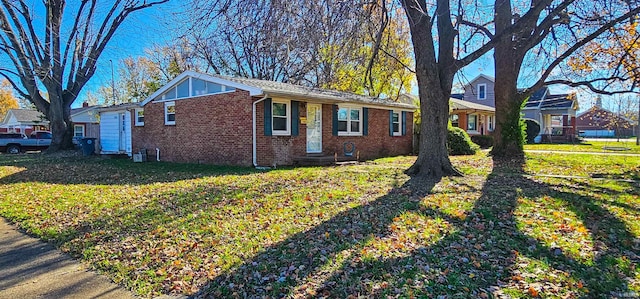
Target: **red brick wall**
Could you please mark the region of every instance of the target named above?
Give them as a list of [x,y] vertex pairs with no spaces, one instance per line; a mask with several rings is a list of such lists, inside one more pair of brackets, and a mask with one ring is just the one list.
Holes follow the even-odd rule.
[[[340,156],[344,156],[344,142],[353,142],[361,160],[365,160],[388,156],[407,154],[412,152],[413,124],[412,126],[413,113],[407,113],[406,136],[389,136],[389,110],[368,108],[368,136],[333,136],[331,105],[323,104],[322,109],[322,155],[332,155],[336,153]],[[306,155],[306,124],[299,124],[299,136],[264,136],[264,104],[260,102],[257,106],[257,134],[258,140],[257,144],[258,164],[262,166],[285,165],[293,164],[293,157]],[[301,102],[299,108],[299,117],[306,117],[306,103]]]
[[144,106],[144,126],[136,127],[132,112],[132,149],[135,154],[142,148],[146,148],[150,159],[155,159],[155,149],[160,148],[160,157],[161,161],[200,163],[223,165],[237,165],[248,166],[252,164],[252,101],[248,92],[239,90],[231,93],[205,96],[194,98],[175,100],[176,118],[175,125],[164,125],[164,103],[155,103],[151,102]]
[[[224,165],[239,165],[248,166],[252,164],[252,100],[246,91],[237,91],[232,93],[206,96],[175,101],[176,107],[176,124],[170,126],[164,125],[164,103],[149,103],[144,107],[145,121],[144,126],[132,128],[132,147],[134,154],[143,148],[147,149],[149,160],[155,159],[155,149],[159,148],[161,161],[200,163]],[[369,108],[368,136],[333,136],[331,105],[322,105],[323,113],[323,154],[330,155],[337,153],[342,156],[344,142],[353,142],[362,160],[410,153],[412,149],[413,126],[412,126],[413,113],[407,113],[406,136],[389,136],[389,110]],[[306,124],[299,123],[299,136],[264,136],[264,102],[257,104],[257,161],[259,166],[292,165],[295,157],[306,155]],[[306,103],[299,102],[299,117],[306,117]],[[132,111],[132,123],[136,122]]]

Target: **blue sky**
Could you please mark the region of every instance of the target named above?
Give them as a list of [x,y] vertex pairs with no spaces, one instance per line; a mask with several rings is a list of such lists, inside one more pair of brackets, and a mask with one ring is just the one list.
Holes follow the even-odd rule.
[[[175,29],[181,25],[174,23],[180,10],[181,1],[170,1],[170,2],[139,11],[131,15],[119,29],[99,59],[97,69],[95,74],[81,93],[73,106],[78,108],[84,100],[88,91],[95,93],[100,86],[111,84],[111,64],[109,60],[113,61],[113,71],[117,81],[119,61],[127,57],[145,56],[145,50],[156,44],[164,44],[174,39],[181,32]],[[457,86],[466,83],[482,73],[494,77],[492,51],[465,68],[455,77],[454,92]],[[580,92],[579,97],[582,110],[588,109],[595,100],[594,96],[584,92]],[[551,90],[555,93],[566,93],[572,89],[562,86],[552,86]],[[417,89],[413,92],[417,94]]]
[[177,32],[173,29],[179,25],[171,22],[176,19],[176,14],[179,10],[179,1],[171,1],[167,3],[138,11],[134,13],[121,25],[108,45],[98,60],[96,72],[85,87],[74,104],[74,107],[81,106],[88,91],[95,93],[100,86],[111,84],[111,64],[110,59],[113,63],[113,70],[116,81],[118,74],[118,67],[119,61],[125,58],[130,57],[145,56],[145,49],[150,48],[156,44],[165,44],[175,38]]

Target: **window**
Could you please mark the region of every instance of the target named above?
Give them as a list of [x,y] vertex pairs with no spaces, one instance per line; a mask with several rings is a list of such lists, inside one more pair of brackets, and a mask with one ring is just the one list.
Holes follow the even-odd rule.
[[492,116],[488,116],[488,129],[489,131],[493,131],[494,129],[494,117]]
[[134,110],[135,120],[135,126],[144,126],[144,110],[142,109],[136,109]]
[[470,131],[477,131],[477,115],[468,115],[468,123],[467,130]]
[[165,102],[164,106],[165,118],[165,125],[175,125],[175,117],[176,113],[175,106],[175,102]]
[[487,88],[486,84],[478,84],[477,86],[478,90],[477,94],[478,100],[482,100],[486,99],[486,86]]
[[338,135],[345,136],[358,136],[362,135],[362,127],[361,114],[362,116],[361,108],[342,107],[338,109]]
[[85,135],[85,129],[84,125],[74,125],[74,137],[83,138]]
[[278,102],[274,101],[272,103],[272,135],[290,135],[290,102],[286,102],[282,101]]
[[393,136],[402,136],[401,127],[400,112],[393,111],[392,113],[392,117],[391,121],[392,127]]
[[451,123],[453,127],[459,127],[459,116],[458,114],[454,114],[450,116]]

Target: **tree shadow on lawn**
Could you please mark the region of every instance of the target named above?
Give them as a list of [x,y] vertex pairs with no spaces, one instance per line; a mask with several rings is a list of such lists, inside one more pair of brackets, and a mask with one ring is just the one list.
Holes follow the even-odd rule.
[[[439,208],[432,208],[424,205],[421,200],[430,193],[437,183],[412,179],[400,187],[368,204],[346,211],[307,231],[296,234],[268,248],[251,259],[210,281],[195,297],[330,297],[345,298],[349,296],[385,297],[391,295],[432,297],[447,294],[456,297],[483,297],[493,293],[499,295],[503,291],[526,297],[541,294],[599,297],[630,291],[627,279],[633,279],[638,252],[637,239],[627,228],[624,222],[596,203],[592,198],[557,190],[552,186],[524,177],[523,161],[495,161],[493,171],[484,184],[481,195],[467,213],[454,215]],[[582,260],[560,246],[552,246],[522,231],[515,213],[522,197],[544,205],[547,196],[558,199],[570,209],[587,228],[594,244],[595,254],[591,262]],[[397,220],[407,214],[414,214],[420,217],[445,220],[449,227],[444,229],[441,237],[413,246],[402,242],[403,237],[395,233]],[[379,254],[369,255],[368,250],[384,240],[390,240],[390,245]],[[527,267],[537,271],[535,276],[525,272]],[[564,273],[565,277],[556,277]]]
[[0,178],[0,184],[8,184],[28,182],[37,182],[55,184],[65,184],[72,185],[79,184],[102,185],[142,185],[156,183],[166,183],[199,178],[226,175],[249,175],[260,171],[248,167],[220,166],[197,164],[160,162],[134,163],[128,159],[107,159],[96,157],[52,157],[45,155],[37,155],[17,155],[10,158],[0,157],[0,166],[10,166],[22,168],[18,171]]

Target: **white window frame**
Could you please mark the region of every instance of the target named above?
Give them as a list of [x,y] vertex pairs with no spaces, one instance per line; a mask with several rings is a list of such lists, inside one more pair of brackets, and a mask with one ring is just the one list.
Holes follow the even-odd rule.
[[[291,135],[291,101],[289,100],[272,100],[271,115],[271,119],[272,135],[277,136],[287,136]],[[285,117],[279,116],[275,116],[273,108],[274,104],[285,104],[286,106],[286,115]],[[286,120],[286,130],[275,130],[273,124],[275,123],[273,122],[274,118],[285,118]]]
[[[227,86],[222,84],[216,83],[201,79],[190,77],[175,84],[161,95],[155,98],[154,102],[160,102],[173,101],[183,99],[198,97],[209,95],[214,95],[226,93],[232,93],[236,91],[236,88]],[[216,84],[221,86],[221,91],[212,93],[206,93],[195,95],[194,92],[192,79],[196,79],[204,81],[208,84]],[[179,97],[177,89],[178,86],[186,81],[188,81],[189,91],[187,96],[183,97]],[[167,100],[166,96],[173,88],[176,96],[175,97]]]
[[[479,118],[477,114],[468,114],[467,117],[467,131],[470,132],[478,132]],[[470,129],[470,119],[471,117],[475,117],[475,123],[474,121],[475,127],[475,129]]]
[[[393,130],[393,136],[401,136],[402,134],[402,113],[403,112],[394,110],[392,113],[398,115],[398,121],[397,121],[398,126],[398,130]],[[397,122],[392,122],[392,126]]]
[[170,101],[172,102],[165,102],[164,105],[164,115],[165,125],[175,125],[175,121],[176,117],[175,116],[177,111],[174,112],[174,119],[173,121],[169,121],[168,118],[169,113],[168,112],[168,108],[172,106],[173,106],[175,110],[175,101]]
[[[79,137],[84,138],[86,136],[85,133],[85,126],[83,125],[79,125],[75,124],[74,127],[74,132],[73,136],[75,137]],[[76,136],[76,128],[77,128],[80,127],[82,128],[82,136]]]
[[144,117],[144,109],[142,108],[138,108],[134,109],[134,114],[135,122],[134,120],[135,126],[144,126],[144,120],[141,122],[140,123],[138,113],[141,112],[143,113],[143,119]]
[[[477,99],[479,100],[483,100],[487,99],[487,84],[483,84],[485,83],[481,84],[478,84],[477,87]],[[484,87],[484,97],[481,96],[481,92],[480,91],[481,87]]]
[[495,128],[495,123],[494,125],[495,119],[495,117],[491,115],[489,115],[488,118],[488,126],[489,132],[493,132]]
[[[338,136],[362,136],[363,134],[363,111],[362,107],[352,106],[338,106],[338,113],[340,109],[347,109],[347,128],[346,126],[347,131],[339,131],[338,129]],[[359,110],[359,132],[351,132],[351,111],[354,110]]]
[[[460,119],[459,115],[457,114],[451,114],[449,118],[451,122],[452,126],[457,127],[459,127]],[[455,126],[454,124],[454,116],[456,119]]]

